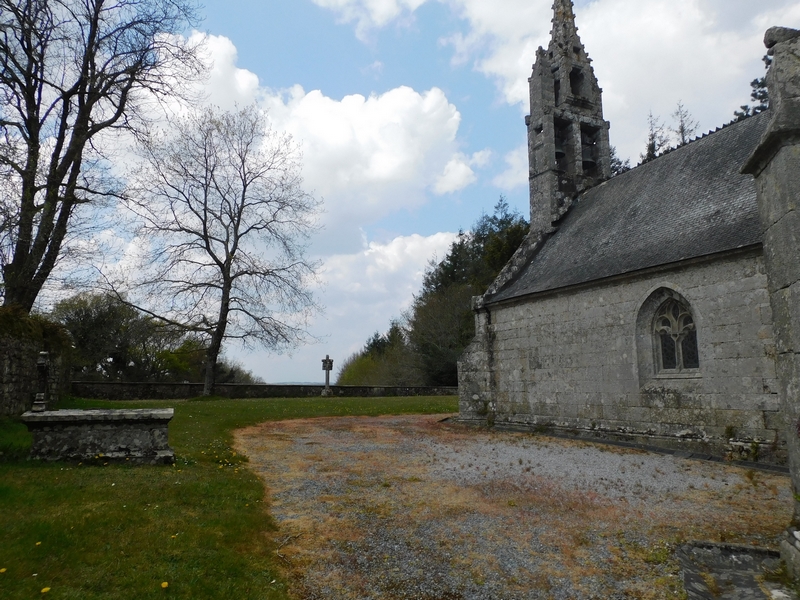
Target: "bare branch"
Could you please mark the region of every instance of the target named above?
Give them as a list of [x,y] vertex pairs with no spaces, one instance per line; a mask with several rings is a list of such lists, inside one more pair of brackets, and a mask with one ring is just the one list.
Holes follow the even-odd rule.
[[203,70],[196,49],[179,35],[195,18],[194,0],[0,0],[0,169],[8,167],[15,173],[4,200],[4,218],[0,228],[0,254],[3,258],[1,295],[4,305],[15,304],[29,311],[57,263],[64,257],[79,206],[120,198],[119,184],[114,178],[91,175],[108,168],[94,141],[114,130],[136,128],[145,123],[144,114],[148,99],[180,95],[179,78],[195,79]]
[[208,335],[205,393],[211,393],[216,362],[224,339],[256,343],[273,350],[296,346],[306,338],[308,317],[318,308],[309,289],[318,265],[304,257],[308,237],[314,230],[318,202],[303,190],[298,153],[290,138],[271,130],[264,115],[254,106],[229,113],[208,108],[176,122],[168,134],[155,134],[142,141],[142,162],[132,175],[128,206],[141,219],[137,237],[150,247],[134,270],[138,277],[129,290],[149,314]]

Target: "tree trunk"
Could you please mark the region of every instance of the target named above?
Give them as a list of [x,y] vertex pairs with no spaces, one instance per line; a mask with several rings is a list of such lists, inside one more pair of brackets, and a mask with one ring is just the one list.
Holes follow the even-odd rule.
[[219,314],[216,326],[214,329],[209,346],[206,352],[206,364],[204,381],[203,396],[211,396],[214,390],[217,362],[225,334],[230,307],[230,291],[232,284],[229,277],[226,276],[223,288]]
[[204,385],[202,395],[206,397],[213,395],[216,373],[216,365],[219,352],[219,346],[216,351],[213,351],[211,345],[206,352],[206,359],[204,381]]

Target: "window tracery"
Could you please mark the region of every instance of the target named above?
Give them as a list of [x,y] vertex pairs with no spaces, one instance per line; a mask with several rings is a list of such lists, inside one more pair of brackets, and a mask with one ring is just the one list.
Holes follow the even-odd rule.
[[686,370],[699,369],[699,355],[696,326],[690,310],[682,303],[674,299],[670,299],[661,305],[656,313],[654,331],[660,372],[678,372]]

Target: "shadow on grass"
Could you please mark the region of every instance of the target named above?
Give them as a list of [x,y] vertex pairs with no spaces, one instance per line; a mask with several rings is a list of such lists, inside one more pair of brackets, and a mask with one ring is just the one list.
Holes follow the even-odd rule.
[[23,460],[28,456],[32,441],[32,437],[26,426],[20,421],[16,419],[6,418],[0,418],[0,461],[5,462]]

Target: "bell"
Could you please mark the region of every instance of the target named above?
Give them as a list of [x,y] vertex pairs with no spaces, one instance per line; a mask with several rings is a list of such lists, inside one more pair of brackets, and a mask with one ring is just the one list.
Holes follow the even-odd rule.
[[597,164],[596,160],[594,157],[593,147],[589,146],[584,146],[582,149],[582,158],[583,166],[584,170],[588,170],[594,168]]
[[559,160],[563,159],[566,155],[564,147],[564,143],[562,139],[556,138],[555,143],[555,151],[556,159]]

